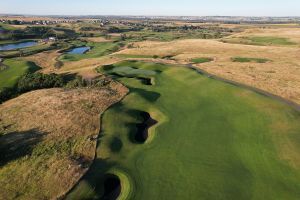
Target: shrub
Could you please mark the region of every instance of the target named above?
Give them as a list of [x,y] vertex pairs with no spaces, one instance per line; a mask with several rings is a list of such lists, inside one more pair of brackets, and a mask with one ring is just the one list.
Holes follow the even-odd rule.
[[68,82],[66,86],[68,88],[73,88],[82,87],[86,87],[88,84],[82,77],[78,76],[77,75],[75,79]]
[[59,69],[64,65],[62,61],[57,61],[54,66],[55,68]]
[[1,89],[0,90],[0,104],[16,95],[15,88],[3,88]]
[[46,88],[63,87],[65,84],[63,79],[62,76],[55,74],[47,74],[35,73],[33,74],[27,74],[20,78],[17,85],[18,92],[21,93],[27,92],[33,90]]

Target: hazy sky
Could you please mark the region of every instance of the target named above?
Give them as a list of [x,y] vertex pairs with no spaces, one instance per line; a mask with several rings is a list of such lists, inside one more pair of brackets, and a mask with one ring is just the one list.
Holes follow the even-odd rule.
[[263,16],[300,16],[300,0],[0,0],[0,13],[3,14],[7,13],[12,14],[36,14],[40,15],[47,14],[84,15],[186,15],[195,16],[214,15]]

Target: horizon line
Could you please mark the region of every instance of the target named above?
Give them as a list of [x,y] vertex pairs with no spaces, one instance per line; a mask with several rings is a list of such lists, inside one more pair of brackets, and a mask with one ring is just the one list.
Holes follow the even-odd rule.
[[296,16],[290,15],[292,16],[286,15],[147,15],[149,14],[141,15],[127,14],[123,14],[117,15],[119,14],[28,14],[6,13],[0,13],[0,16],[6,15],[9,16],[37,16],[41,17],[50,16],[77,16],[75,17],[82,16],[106,16],[125,17],[272,17],[276,18],[291,17],[300,17],[300,15],[294,15]]

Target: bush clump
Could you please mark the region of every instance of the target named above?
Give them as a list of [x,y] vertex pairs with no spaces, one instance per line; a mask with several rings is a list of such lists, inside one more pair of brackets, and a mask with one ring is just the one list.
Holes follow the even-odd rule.
[[62,77],[62,76],[55,74],[46,74],[36,73],[30,74],[30,73],[21,77],[19,81],[18,80],[17,89],[19,93],[22,93],[27,92],[33,90],[47,88],[63,87],[65,84],[64,80]]

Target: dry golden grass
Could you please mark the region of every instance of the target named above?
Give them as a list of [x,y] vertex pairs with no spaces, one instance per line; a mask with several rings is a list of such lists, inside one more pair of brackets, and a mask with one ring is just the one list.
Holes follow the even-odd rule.
[[7,152],[1,153],[1,162],[4,160],[6,163],[0,163],[0,199],[56,199],[64,194],[73,187],[87,170],[93,160],[95,155],[96,143],[100,128],[100,114],[104,112],[108,107],[117,102],[128,92],[126,88],[120,84],[112,81],[108,87],[99,89],[54,89],[40,90],[28,93],[0,105],[0,132],[1,142],[0,149]]
[[272,26],[272,28],[250,28],[240,33],[238,33],[228,37],[229,38],[234,38],[239,37],[237,38],[244,37],[271,37],[286,38],[290,39],[291,42],[300,43],[300,30],[299,26],[297,27],[292,28],[288,27],[276,27]]
[[58,50],[51,50],[53,51],[49,51],[43,52],[29,56],[24,58],[25,59],[29,61],[35,62],[37,65],[43,68],[41,71],[45,73],[49,73],[57,71],[54,66],[57,61],[56,59],[62,54],[57,51]]
[[103,37],[91,37],[87,38],[83,38],[89,42],[109,42],[113,40],[110,40],[106,39]]
[[[148,41],[135,44],[136,48],[123,50],[118,54],[147,55],[155,55],[162,56],[173,55],[177,63],[185,64],[189,63],[192,58],[203,57],[209,57],[214,58],[214,62],[200,64],[197,66],[210,73],[229,79],[262,89],[300,104],[300,49],[296,47],[278,47],[245,45],[224,43],[214,40],[181,40],[170,42],[152,42]],[[267,58],[273,61],[264,63],[240,63],[231,61],[231,57],[239,57]]]
[[78,73],[78,74],[83,76],[84,78],[87,74],[90,78],[91,75],[95,76],[99,75],[95,70],[95,68],[100,67],[98,66],[112,64],[118,62],[122,60],[121,58],[117,58],[112,56],[104,56],[102,57],[96,58],[84,59],[79,61],[75,61],[65,62],[63,67],[59,70],[55,72],[58,73]]

